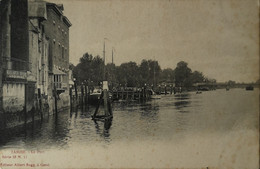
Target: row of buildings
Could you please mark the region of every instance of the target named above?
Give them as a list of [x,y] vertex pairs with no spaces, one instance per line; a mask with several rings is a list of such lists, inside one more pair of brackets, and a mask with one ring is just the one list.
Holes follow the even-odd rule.
[[68,18],[63,13],[64,9],[62,4],[57,4],[46,2],[42,0],[0,0],[0,37],[1,41],[0,46],[0,124],[2,128],[16,123],[30,120],[31,116],[37,116],[43,109],[39,110],[40,104],[49,110],[44,113],[53,111],[54,98],[53,100],[54,85],[58,93],[62,95],[59,105],[60,108],[69,105],[69,29],[72,25]]

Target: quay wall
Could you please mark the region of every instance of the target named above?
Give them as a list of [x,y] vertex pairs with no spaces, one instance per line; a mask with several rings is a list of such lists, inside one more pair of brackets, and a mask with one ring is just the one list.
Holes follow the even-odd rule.
[[3,108],[4,112],[8,112],[12,113],[16,112],[23,111],[24,107],[25,99],[25,85],[22,83],[3,83]]

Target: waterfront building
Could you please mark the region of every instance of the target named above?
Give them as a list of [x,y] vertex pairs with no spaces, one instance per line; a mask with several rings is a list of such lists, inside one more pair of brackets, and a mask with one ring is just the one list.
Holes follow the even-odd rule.
[[63,15],[63,9],[64,11],[63,5],[59,4],[58,5],[53,3],[46,3],[47,11],[47,20],[42,23],[45,27],[46,36],[49,38],[50,42],[49,46],[50,50],[49,55],[49,76],[53,83],[56,87],[58,93],[67,92],[69,88],[69,33],[69,29],[71,25],[71,24],[67,17]]
[[[23,122],[31,119],[38,115],[40,111],[34,111],[42,107],[38,104],[45,104],[51,106],[54,104],[52,100],[54,84],[60,92],[64,92],[68,89],[69,55],[69,36],[68,36],[70,24],[69,20],[62,14],[63,6],[39,0],[0,0],[0,37],[1,41],[0,46],[0,127],[15,123],[16,121]],[[57,31],[54,28],[54,20],[58,25]]]

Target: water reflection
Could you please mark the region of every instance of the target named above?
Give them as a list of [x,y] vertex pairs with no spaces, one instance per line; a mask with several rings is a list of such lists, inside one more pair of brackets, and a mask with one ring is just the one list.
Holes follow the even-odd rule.
[[[93,120],[95,125],[96,131],[96,133],[105,139],[105,140],[109,142],[110,140],[110,134],[109,130],[112,125],[112,122],[113,118],[107,118],[109,119],[105,119],[104,121],[99,121]],[[101,125],[102,127],[102,122],[103,124],[103,129],[102,129]]]
[[185,113],[189,111],[184,111],[181,109],[188,107],[189,107],[189,106],[191,103],[191,95],[188,93],[179,93],[181,94],[176,94],[174,97],[174,98],[176,101],[174,103],[176,109],[181,110],[178,112]]
[[147,104],[142,103],[140,106],[140,111],[139,109],[141,117],[140,118],[141,120],[144,119],[148,121],[148,122],[152,122],[153,123],[157,121],[158,121],[159,104],[154,102],[150,103],[145,103]]

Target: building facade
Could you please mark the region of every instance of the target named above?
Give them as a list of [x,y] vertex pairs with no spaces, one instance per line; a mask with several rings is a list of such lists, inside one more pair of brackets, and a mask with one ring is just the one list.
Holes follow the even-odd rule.
[[[42,110],[43,105],[47,105],[47,107],[53,107],[53,93],[54,85],[61,92],[66,93],[68,89],[69,55],[69,28],[71,25],[68,19],[62,14],[63,6],[45,2],[40,0],[0,0],[0,37],[1,41],[0,48],[0,127],[4,126],[13,125],[17,122],[23,122],[33,118],[37,117]],[[57,22],[57,30],[53,28],[55,27]],[[60,107],[65,106],[61,103]],[[34,111],[40,109],[40,111]]]
[[63,5],[59,5],[52,3],[46,3],[47,9],[47,20],[43,22],[43,23],[45,27],[46,36],[48,37],[50,41],[49,48],[49,69],[50,77],[56,88],[60,93],[68,91],[69,85],[69,81],[68,77],[69,73],[69,29],[71,25],[71,24],[67,17],[63,15],[63,9],[64,11]]

